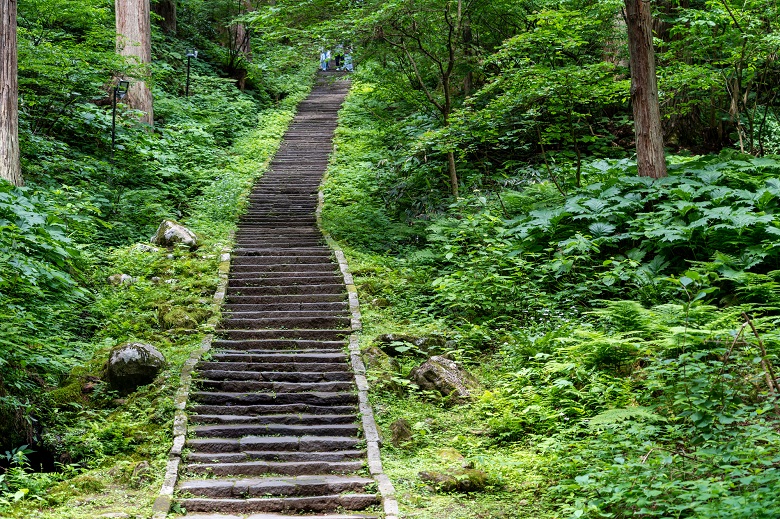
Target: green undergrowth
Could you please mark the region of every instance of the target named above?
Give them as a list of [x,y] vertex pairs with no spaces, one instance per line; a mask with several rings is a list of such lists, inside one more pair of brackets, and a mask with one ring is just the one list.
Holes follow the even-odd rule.
[[[107,513],[125,513],[132,517],[148,517],[161,483],[172,438],[173,402],[183,362],[197,349],[219,313],[212,300],[218,281],[217,269],[221,253],[232,244],[232,233],[251,186],[264,171],[294,113],[297,103],[305,97],[311,84],[311,71],[301,71],[282,102],[264,108],[223,81],[216,91],[225,91],[226,99],[216,101],[213,95],[194,119],[181,111],[189,101],[170,100],[167,122],[178,116],[189,129],[164,138],[154,153],[163,153],[187,174],[181,180],[198,181],[182,206],[175,198],[160,203],[154,215],[144,217],[141,227],[112,213],[110,222],[81,217],[57,200],[58,192],[33,182],[21,189],[2,188],[9,198],[0,198],[0,211],[8,211],[7,224],[33,252],[22,262],[12,252],[7,259],[17,276],[0,280],[0,287],[21,288],[42,304],[32,308],[19,298],[19,291],[0,291],[10,302],[1,308],[19,309],[0,340],[4,390],[0,395],[3,413],[13,418],[3,424],[13,446],[25,444],[33,447],[9,451],[10,468],[0,476],[0,517],[53,519],[92,518]],[[110,348],[127,341],[151,342],[168,360],[155,382],[125,397],[110,390],[105,380],[105,366]],[[161,217],[175,218],[194,231],[202,242],[195,251],[184,247],[147,249],[148,240]],[[120,245],[89,245],[77,235],[81,229],[99,233],[101,225],[109,229],[127,228],[129,238]],[[214,139],[214,130],[198,126],[201,116],[216,121],[235,110],[244,111],[241,120],[250,125],[227,128],[224,140]],[[44,450],[53,456],[57,471],[41,473],[31,450]],[[116,273],[130,276],[125,283],[113,284],[107,279]],[[141,461],[151,464],[146,474],[132,476]],[[193,139],[202,139],[193,151]]]
[[[491,189],[472,187],[448,206],[424,204],[411,211],[408,200],[430,200],[431,186],[420,182],[419,173],[401,167],[410,136],[402,131],[413,117],[397,107],[395,124],[382,117],[389,102],[371,82],[370,71],[359,76],[340,116],[336,147],[325,188],[323,226],[344,249],[356,279],[363,317],[362,348],[371,346],[385,333],[444,337],[447,341],[427,352],[402,338],[386,348],[399,364],[369,371],[378,423],[384,436],[383,462],[398,491],[402,516],[407,517],[773,517],[778,506],[780,456],[776,378],[780,340],[776,327],[780,316],[778,187],[779,159],[772,157],[757,158],[729,150],[711,156],[670,155],[670,177],[655,182],[636,177],[635,165],[625,160],[583,160],[581,188],[541,181],[518,169],[517,176],[496,178]],[[421,390],[408,380],[409,372],[433,353],[447,355],[475,374],[482,384],[467,403],[455,403]],[[466,494],[441,492],[421,479],[420,472],[457,469],[465,463],[487,473],[485,490]],[[412,426],[413,441],[392,447],[390,424],[403,417]]]

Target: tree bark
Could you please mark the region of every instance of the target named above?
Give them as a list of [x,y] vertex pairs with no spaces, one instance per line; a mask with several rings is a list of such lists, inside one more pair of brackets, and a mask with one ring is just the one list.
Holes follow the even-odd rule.
[[0,0],[0,177],[17,186],[24,185],[21,173],[18,131],[18,108],[17,43],[17,0]]
[[161,17],[160,25],[164,32],[171,34],[176,34],[177,28],[177,11],[176,0],[158,0],[151,5],[152,11]]
[[658,178],[667,176],[667,172],[663,147],[663,135],[662,131],[653,45],[652,18],[649,0],[625,0],[630,59],[631,81],[631,99],[634,117],[638,172],[639,176]]
[[139,65],[138,77],[130,78],[131,84],[125,101],[130,107],[143,111],[142,122],[153,125],[153,100],[151,92],[146,84],[149,74],[147,66],[151,63],[151,41],[150,0],[116,0],[116,17],[117,51],[120,55],[128,57]]

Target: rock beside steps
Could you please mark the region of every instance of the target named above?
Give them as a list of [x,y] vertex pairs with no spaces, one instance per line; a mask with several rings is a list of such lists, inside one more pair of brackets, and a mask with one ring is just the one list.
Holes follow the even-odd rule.
[[346,81],[322,82],[302,104],[271,166],[252,191],[248,213],[241,218],[228,283],[223,320],[210,354],[198,364],[188,409],[190,426],[182,475],[177,486],[176,500],[187,512],[187,517],[198,519],[277,519],[309,517],[320,519],[375,519],[380,503],[374,479],[369,477],[358,411],[356,390],[346,349],[351,327],[347,293],[341,274],[316,225],[317,190],[328,161],[337,112],[350,85]]

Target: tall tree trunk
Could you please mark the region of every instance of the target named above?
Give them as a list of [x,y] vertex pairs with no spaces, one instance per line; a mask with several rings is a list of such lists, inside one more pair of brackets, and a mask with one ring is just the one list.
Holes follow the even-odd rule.
[[18,130],[18,88],[17,65],[17,23],[16,19],[17,7],[17,0],[0,0],[0,178],[4,179],[17,186],[23,185],[20,164]]
[[177,28],[177,11],[176,0],[156,0],[151,6],[152,11],[161,17],[160,25],[164,32],[171,34],[176,34]]
[[663,136],[661,122],[652,36],[652,18],[649,0],[625,0],[630,58],[631,80],[631,98],[634,116],[638,172],[639,176],[658,178],[665,177],[667,173],[663,147]]
[[132,79],[130,88],[126,98],[127,103],[130,107],[143,111],[144,115],[141,121],[153,126],[153,101],[151,92],[145,82],[149,75],[147,67],[151,62],[151,35],[150,12],[150,0],[116,0],[116,16],[117,52],[134,60],[140,66],[138,76]]

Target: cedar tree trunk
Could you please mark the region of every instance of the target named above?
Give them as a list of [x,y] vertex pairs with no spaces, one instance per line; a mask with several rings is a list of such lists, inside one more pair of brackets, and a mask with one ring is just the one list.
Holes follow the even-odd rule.
[[658,178],[665,177],[667,173],[663,147],[663,141],[653,45],[651,8],[649,0],[625,0],[630,58],[631,82],[631,99],[634,117],[638,172],[639,176]]
[[151,8],[153,12],[161,17],[160,25],[164,32],[171,34],[176,34],[177,28],[177,11],[176,0],[157,0],[156,2],[152,3]]
[[17,23],[16,19],[17,5],[17,0],[0,0],[0,178],[4,179],[17,186],[23,185],[20,164],[18,130],[18,88],[17,65]]
[[151,92],[145,82],[148,77],[148,72],[142,72],[143,68],[151,63],[151,35],[150,12],[150,0],[116,0],[116,17],[117,51],[120,55],[129,57],[139,65],[138,77],[131,79],[131,85],[125,101],[130,107],[143,111],[145,115],[141,118],[142,122],[153,125],[153,101]]

